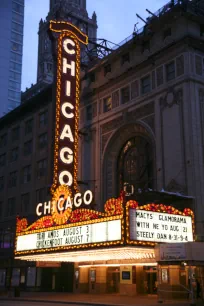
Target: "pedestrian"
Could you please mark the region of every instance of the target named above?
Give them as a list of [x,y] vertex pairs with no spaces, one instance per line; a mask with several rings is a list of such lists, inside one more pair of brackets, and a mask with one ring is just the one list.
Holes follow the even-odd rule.
[[198,299],[200,296],[200,292],[201,288],[200,283],[196,277],[196,295]]

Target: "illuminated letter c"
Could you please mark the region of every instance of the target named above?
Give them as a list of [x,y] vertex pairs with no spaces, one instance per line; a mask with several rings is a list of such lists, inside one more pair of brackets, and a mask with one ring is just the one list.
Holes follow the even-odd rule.
[[68,44],[74,47],[75,47],[75,44],[73,40],[69,39],[65,39],[63,43],[63,47],[65,51],[65,52],[71,55],[75,54],[75,50],[74,49],[70,49],[68,48]]

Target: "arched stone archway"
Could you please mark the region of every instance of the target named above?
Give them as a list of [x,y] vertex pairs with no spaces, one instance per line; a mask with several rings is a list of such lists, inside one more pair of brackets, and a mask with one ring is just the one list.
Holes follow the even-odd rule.
[[[143,138],[151,145],[152,149],[153,163],[153,167],[154,177],[155,179],[155,141],[154,136],[151,130],[141,122],[136,122],[138,123],[133,123],[127,124],[121,127],[113,134],[105,148],[103,156],[102,171],[102,192],[103,196],[102,201],[104,202],[108,199],[112,197],[118,197],[118,187],[117,168],[118,158],[121,151],[127,141],[135,137],[139,137]],[[154,186],[155,186],[156,182],[154,178]]]

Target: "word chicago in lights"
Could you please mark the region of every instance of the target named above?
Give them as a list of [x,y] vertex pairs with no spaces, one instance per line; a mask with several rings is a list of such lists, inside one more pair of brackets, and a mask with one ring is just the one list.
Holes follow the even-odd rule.
[[70,23],[51,21],[50,24],[50,30],[53,32],[60,32],[58,40],[57,80],[56,99],[56,121],[55,140],[54,163],[54,175],[53,184],[51,190],[53,194],[59,185],[66,185],[73,194],[77,191],[77,176],[78,134],[79,106],[80,64],[80,47],[79,42],[86,44],[88,43],[88,37],[77,28]]

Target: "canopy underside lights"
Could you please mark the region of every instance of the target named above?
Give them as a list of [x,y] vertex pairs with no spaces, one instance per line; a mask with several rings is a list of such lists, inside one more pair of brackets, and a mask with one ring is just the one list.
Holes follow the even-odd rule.
[[143,260],[147,259],[147,261],[151,260],[155,263],[155,258],[154,249],[148,248],[123,247],[122,247],[118,248],[114,248],[102,249],[81,251],[69,252],[63,252],[48,254],[42,254],[28,255],[17,257],[15,258],[17,259],[31,261],[41,261],[64,262],[86,262],[99,261],[122,260],[126,259],[131,260],[139,260],[143,259]]

